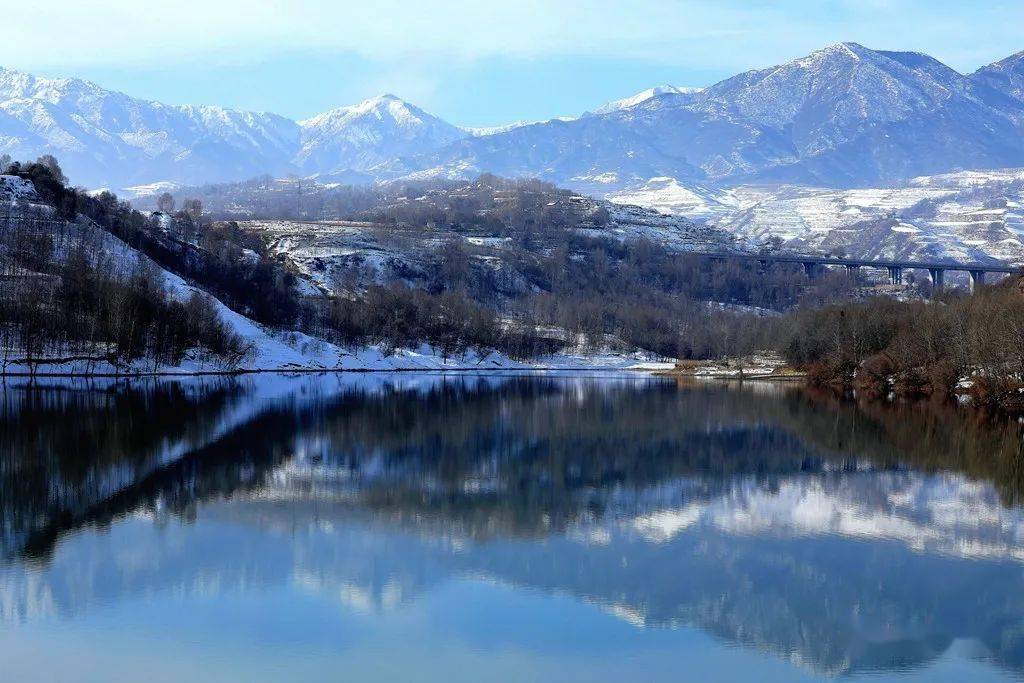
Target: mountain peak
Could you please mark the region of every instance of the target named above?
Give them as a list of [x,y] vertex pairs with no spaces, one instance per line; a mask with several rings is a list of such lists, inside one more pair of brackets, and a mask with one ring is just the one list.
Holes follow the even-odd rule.
[[884,53],[879,51],[868,48],[858,43],[850,41],[845,41],[832,44],[815,51],[804,57],[792,61],[775,68],[787,67],[791,65],[805,67],[812,65],[828,63],[841,63],[854,65],[863,62],[876,62],[885,57]]
[[328,125],[343,125],[353,120],[368,116],[373,116],[379,119],[388,118],[413,124],[428,118],[434,118],[414,105],[390,93],[385,93],[364,100],[355,104],[340,106],[299,122],[303,128],[312,128]]
[[869,49],[858,43],[851,41],[842,41],[827,46],[816,52],[822,53],[843,53],[858,57],[868,53],[874,53],[874,51]]
[[691,95],[700,92],[701,88],[681,87],[669,85],[660,85],[642,91],[632,96],[608,103],[595,110],[594,114],[603,114],[631,108],[658,97],[664,96]]
[[[775,67],[741,74],[709,88],[702,96],[702,100],[735,109],[756,123],[778,129],[799,121],[808,145],[822,144],[829,146],[841,143],[867,121],[890,122],[933,111],[952,99],[967,97],[969,86],[965,77],[937,60],[919,53],[875,51],[852,41],[828,46],[809,55]],[[832,130],[832,140],[822,137],[824,128]],[[809,121],[818,121],[825,128],[810,126]]]
[[996,68],[1016,67],[1024,64],[1024,51],[1020,51],[979,69],[981,71]]
[[302,130],[302,147],[295,160],[301,167],[329,174],[334,173],[362,172],[376,165],[395,158],[423,153],[464,137],[467,133],[390,93],[385,93],[352,105],[339,107],[300,122]]
[[994,89],[1020,101],[1024,101],[1024,50],[1003,59],[983,67],[970,76],[972,80]]
[[56,102],[68,97],[93,97],[114,96],[129,97],[114,91],[107,90],[93,82],[77,78],[58,77],[54,78],[37,76],[17,70],[0,67],[0,100],[31,98]]

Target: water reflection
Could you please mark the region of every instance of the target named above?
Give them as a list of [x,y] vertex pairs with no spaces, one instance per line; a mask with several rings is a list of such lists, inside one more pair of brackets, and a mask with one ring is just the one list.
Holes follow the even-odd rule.
[[[652,638],[693,628],[751,652],[764,653],[806,675],[911,674],[950,657],[985,663],[987,676],[1024,672],[1024,515],[1018,507],[1023,472],[1020,428],[980,422],[949,408],[859,407],[780,387],[677,386],[669,380],[369,375],[201,381],[103,389],[10,387],[3,395],[0,447],[4,567],[0,569],[0,612],[9,635],[37,624],[85,622],[104,609],[168,595],[181,602],[245,594],[265,609],[278,589],[336,604],[347,614],[404,615],[467,582],[592,606]],[[501,629],[523,649],[542,648],[528,634],[554,618],[538,606],[508,626],[510,607],[496,613],[471,636],[485,652],[487,629]],[[445,618],[468,611],[471,599],[458,592],[444,603]],[[436,640],[446,627],[434,621],[415,631],[417,637]],[[601,642],[611,653],[623,644]]]

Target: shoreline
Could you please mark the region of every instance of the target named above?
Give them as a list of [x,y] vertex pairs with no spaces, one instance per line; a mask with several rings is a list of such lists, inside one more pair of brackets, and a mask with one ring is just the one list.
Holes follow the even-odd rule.
[[56,372],[36,372],[0,373],[0,382],[8,378],[57,378],[88,379],[93,378],[120,379],[210,377],[231,377],[259,375],[340,374],[457,374],[466,373],[489,374],[570,373],[592,372],[645,374],[652,376],[671,376],[668,372],[651,368],[636,367],[580,366],[569,367],[549,366],[532,367],[511,367],[507,368],[493,367],[478,368],[466,367],[432,368],[297,368],[251,369],[216,371],[165,371],[118,373],[105,372],[91,373]]
[[704,379],[722,381],[733,381],[737,382],[750,381],[791,382],[804,382],[807,378],[807,373],[795,371],[791,373],[782,374],[776,373],[758,373],[754,374],[732,373],[700,373],[675,370],[669,371],[656,371],[651,373],[660,376],[693,379]]

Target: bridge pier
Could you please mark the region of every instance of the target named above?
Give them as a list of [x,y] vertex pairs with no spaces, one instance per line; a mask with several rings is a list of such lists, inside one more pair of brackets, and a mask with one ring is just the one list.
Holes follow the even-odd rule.
[[973,295],[977,289],[979,285],[984,285],[986,272],[981,270],[969,270],[970,280],[970,291]]
[[939,268],[929,268],[928,270],[932,286],[932,290],[936,292],[942,290],[944,286],[944,270]]
[[803,262],[803,266],[807,277],[810,281],[811,280],[815,279],[819,273],[819,264],[816,262]]
[[893,286],[902,284],[903,274],[903,268],[899,266],[887,266],[890,283]]
[[853,264],[848,264],[845,266],[847,274],[850,278],[855,278],[859,274],[859,270],[860,266]]

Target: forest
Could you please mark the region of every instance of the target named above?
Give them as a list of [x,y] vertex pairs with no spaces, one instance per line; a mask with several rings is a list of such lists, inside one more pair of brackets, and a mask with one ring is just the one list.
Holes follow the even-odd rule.
[[947,399],[959,392],[968,393],[976,406],[1018,414],[1024,411],[1024,296],[1020,276],[1012,276],[1000,284],[982,288],[974,294],[948,293],[926,300],[900,301],[883,297],[798,309],[774,320],[733,320],[739,344],[736,355],[774,348],[793,366],[807,371],[809,383],[844,390],[853,389],[866,396],[912,398],[930,396]]
[[[537,180],[509,180],[486,174],[472,181],[439,180],[385,184],[371,187],[302,185],[300,180],[257,179],[246,182],[195,188],[154,198],[153,206],[175,216],[174,207],[201,201],[210,224],[244,231],[229,216],[357,221],[418,263],[369,274],[359,264],[338,275],[326,299],[300,304],[298,318],[305,331],[348,345],[372,343],[392,348],[438,343],[446,355],[472,348],[495,348],[520,359],[569,345],[589,350],[612,347],[641,348],[666,357],[700,357],[732,351],[735,341],[721,336],[723,310],[748,310],[759,316],[773,315],[793,307],[854,297],[863,284],[838,273],[809,283],[800,267],[781,265],[762,273],[755,264],[694,258],[650,239],[622,239],[605,231],[611,219],[604,204]],[[473,239],[501,241],[501,249],[475,246]]]
[[31,164],[7,164],[6,173],[31,180],[45,205],[7,206],[0,210],[0,370],[6,372],[11,364],[25,366],[34,374],[40,361],[82,361],[90,365],[106,362],[118,368],[142,360],[153,365],[180,363],[188,351],[199,351],[219,360],[227,368],[235,365],[250,351],[222,321],[210,297],[196,290],[183,300],[172,295],[153,260],[126,258],[127,252],[109,237],[112,232],[141,244],[151,228],[144,217],[110,196],[91,197],[68,188],[56,160],[45,157]]

